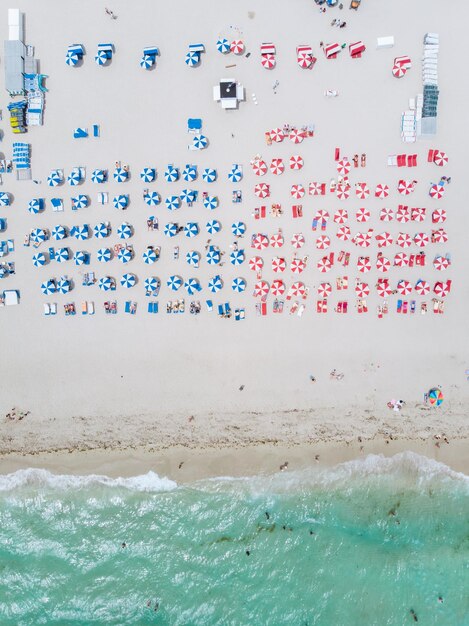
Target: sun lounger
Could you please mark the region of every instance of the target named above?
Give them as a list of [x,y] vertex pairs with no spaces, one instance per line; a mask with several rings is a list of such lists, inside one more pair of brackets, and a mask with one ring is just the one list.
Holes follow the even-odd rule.
[[130,314],[132,315],[136,314],[137,308],[137,303],[133,301],[126,301],[125,304],[125,312]]
[[95,311],[94,302],[90,301],[88,303],[88,314],[90,315],[94,315]]
[[87,315],[88,313],[88,305],[86,301],[83,301],[82,304],[82,315]]
[[88,128],[78,127],[74,129],[73,136],[75,138],[84,138],[88,137]]
[[402,300],[398,300],[397,303],[397,313],[401,313],[402,311],[403,302]]
[[50,310],[50,304],[48,303],[44,303],[43,307],[44,309],[44,314],[45,316],[49,316],[51,311]]

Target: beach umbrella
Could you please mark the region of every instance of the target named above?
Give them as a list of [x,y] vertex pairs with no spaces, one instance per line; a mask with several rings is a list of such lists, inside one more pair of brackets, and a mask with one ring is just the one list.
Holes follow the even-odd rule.
[[433,156],[433,163],[438,166],[443,166],[447,164],[448,162],[448,158],[446,153],[442,151],[439,150],[435,150]]
[[283,235],[281,231],[278,232],[270,236],[270,246],[273,248],[281,248],[284,244],[284,239]]
[[234,183],[238,183],[242,180],[243,176],[242,170],[237,166],[233,166],[231,170],[228,174],[228,178],[230,182]]
[[143,55],[140,60],[140,66],[144,69],[148,70],[155,64],[155,60],[153,56],[151,55]]
[[28,204],[28,211],[33,214],[37,214],[41,212],[43,208],[43,200],[41,199],[35,198],[31,200],[30,200]]
[[392,73],[394,77],[400,78],[404,76],[405,75],[407,71],[406,67],[400,64],[394,64],[392,69]]
[[396,244],[402,248],[409,247],[412,245],[412,240],[411,236],[406,233],[399,233],[397,238],[396,240]]
[[380,297],[386,297],[392,294],[392,290],[389,284],[389,280],[386,278],[379,278],[377,284],[377,292]]
[[82,224],[84,225],[76,226],[72,227],[71,232],[71,233],[76,239],[81,240],[87,240],[90,235],[89,227],[88,224]]
[[173,291],[177,291],[182,286],[183,282],[182,278],[177,275],[173,275],[168,278],[167,282],[167,286]]
[[56,249],[54,257],[56,261],[60,263],[64,262],[70,259],[70,253],[68,249],[69,248],[64,247]]
[[268,54],[262,54],[261,58],[261,62],[262,66],[266,69],[273,69],[276,65],[276,58],[274,54],[266,53]]
[[196,292],[201,291],[201,288],[199,280],[195,278],[191,277],[192,278],[188,278],[184,283],[184,286],[188,294],[188,295],[192,295]]
[[302,184],[295,184],[297,185],[292,185],[290,192],[291,196],[296,199],[301,199],[305,194],[305,190]]
[[402,195],[408,195],[414,191],[415,184],[414,181],[408,181],[400,179],[398,183],[398,192]]
[[376,268],[383,273],[388,271],[391,265],[389,259],[381,254],[382,255],[378,255],[376,262]]
[[351,164],[348,158],[343,158],[337,162],[337,170],[339,175],[343,176],[347,176],[351,169]]
[[330,295],[332,291],[332,287],[330,283],[328,282],[322,282],[318,287],[317,291],[319,296],[323,298],[326,298]]
[[432,388],[428,393],[428,401],[430,405],[435,406],[439,406],[443,403],[444,399],[444,396],[441,390],[437,388]]
[[186,253],[186,261],[190,266],[195,267],[199,267],[200,257],[200,256],[199,252],[195,251],[190,251]]
[[57,292],[64,294],[68,293],[71,289],[71,284],[70,282],[67,278],[63,277],[57,282]]
[[258,176],[262,176],[266,174],[267,170],[267,165],[265,161],[257,159],[253,162],[252,166],[254,173]]
[[361,223],[365,222],[369,220],[371,216],[371,214],[369,210],[363,207],[360,207],[356,212],[356,220]]
[[329,248],[331,241],[329,237],[325,235],[320,235],[316,240],[315,244],[317,249],[322,250]]
[[306,267],[306,263],[301,259],[294,258],[291,262],[290,267],[290,271],[295,274],[299,274],[303,272]]
[[370,195],[370,191],[366,183],[362,182],[356,183],[355,190],[356,196],[360,199],[365,199]]
[[415,290],[419,295],[423,296],[427,295],[430,291],[430,284],[426,281],[422,279],[419,279],[416,284],[415,286]]
[[160,284],[160,282],[158,278],[154,277],[149,277],[145,279],[144,284],[146,292],[146,295],[149,295],[157,290]]
[[91,178],[92,182],[100,184],[100,183],[104,183],[106,179],[106,174],[104,170],[100,169],[95,169],[92,173]]
[[217,173],[215,169],[211,168],[205,168],[202,174],[202,177],[205,182],[210,183],[211,183],[215,181],[217,177]]
[[245,49],[245,48],[244,44],[242,40],[233,40],[231,44],[230,49],[234,54],[239,55],[243,53]]
[[259,233],[254,236],[252,240],[251,247],[260,250],[266,249],[269,245],[269,240],[267,236],[263,234]]
[[257,183],[254,188],[254,192],[255,194],[258,198],[263,199],[270,196],[270,185],[269,185],[265,183]]
[[152,182],[155,180],[156,176],[156,171],[154,168],[146,167],[145,166],[140,173],[140,177],[143,182],[147,183]]
[[304,132],[297,129],[292,129],[289,134],[289,138],[293,143],[298,144],[302,142],[305,136]]
[[227,39],[223,37],[219,37],[216,43],[216,47],[219,52],[223,54],[230,52],[230,44]]
[[302,233],[294,233],[291,239],[291,244],[293,247],[298,249],[302,247],[305,243],[305,239]]
[[284,133],[283,129],[282,129],[278,127],[273,129],[269,132],[270,138],[273,142],[279,143],[283,141],[285,137],[285,133]]
[[450,259],[441,255],[436,255],[433,261],[433,265],[436,270],[441,271],[445,270],[449,267],[451,263]]
[[238,266],[242,264],[245,260],[245,254],[243,250],[235,250],[230,253],[230,263],[235,266]]
[[57,289],[56,282],[52,279],[46,281],[41,284],[41,290],[43,294],[48,295],[55,293],[56,293]]
[[178,180],[179,178],[179,172],[178,168],[172,165],[168,165],[165,171],[164,175],[166,182],[174,182]]
[[368,283],[358,282],[355,287],[356,296],[360,298],[363,298],[367,297],[370,293],[370,289]]
[[199,226],[197,222],[187,222],[185,226],[184,227],[184,233],[186,237],[190,238],[194,237],[198,235],[200,231]]
[[221,257],[219,249],[213,246],[210,246],[206,254],[206,262],[211,265],[216,265],[220,263],[221,259]]
[[295,155],[290,157],[289,163],[291,171],[292,170],[301,170],[304,164],[304,161],[302,157],[298,155]]
[[273,158],[271,162],[269,168],[272,174],[276,175],[280,175],[284,172],[285,168],[284,164],[283,159],[279,158]]
[[437,243],[444,243],[448,241],[448,236],[446,232],[443,228],[440,228],[440,229],[432,231],[432,242]]
[[450,290],[451,281],[446,281],[445,283],[441,282],[436,282],[434,286],[433,290],[436,295],[440,297],[446,297],[448,294]]
[[385,198],[389,196],[389,189],[388,185],[384,184],[379,184],[376,186],[375,193],[375,197],[380,198]]
[[185,63],[190,67],[194,67],[198,65],[200,61],[200,54],[197,52],[193,52],[189,51],[185,56]]
[[151,264],[155,263],[158,259],[158,257],[156,251],[151,247],[147,247],[147,248],[143,253],[142,257],[145,264]]
[[221,224],[219,221],[215,220],[211,220],[206,223],[206,228],[208,233],[211,234],[215,234],[221,231]]
[[242,236],[246,231],[246,225],[243,221],[232,222],[231,228],[233,235],[238,236]]
[[106,51],[102,50],[98,50],[97,54],[95,56],[95,61],[98,66],[104,66],[107,62],[108,59]]
[[183,171],[182,175],[184,180],[188,182],[193,182],[197,177],[197,167],[194,165],[186,165]]
[[389,222],[393,220],[393,209],[383,208],[380,211],[380,220],[382,221]]
[[339,240],[343,241],[347,241],[350,239],[351,235],[351,230],[349,226],[347,225],[343,225],[338,228],[336,235]]
[[285,271],[286,267],[286,262],[285,258],[278,257],[274,257],[271,264],[272,270],[276,273],[281,273]]
[[285,284],[282,280],[278,279],[276,279],[272,282],[271,287],[271,291],[272,295],[276,296],[280,296],[284,294],[285,292]]
[[49,175],[47,179],[47,182],[48,186],[54,187],[59,185],[63,182],[63,178],[61,174],[58,170],[53,170]]
[[340,225],[345,223],[348,219],[348,214],[347,210],[343,209],[339,209],[335,212],[334,217],[334,222]]
[[46,261],[46,257],[44,253],[40,252],[35,254],[32,259],[33,261],[33,265],[36,267],[41,267],[45,265]]
[[332,267],[332,263],[329,257],[330,256],[325,256],[317,262],[317,269],[322,273],[328,272]]
[[144,198],[145,202],[148,206],[156,206],[160,203],[161,199],[159,193],[155,191],[151,191],[144,194]]
[[428,245],[430,241],[428,235],[425,233],[421,232],[416,234],[415,235],[413,241],[419,247],[424,247]]
[[256,283],[254,288],[253,295],[255,297],[262,297],[260,298],[267,296],[270,290],[270,286],[268,282],[263,280],[261,280]]
[[371,269],[371,262],[369,257],[359,257],[358,261],[357,262],[357,268],[359,272],[363,273],[367,273],[372,270]]
[[31,240],[36,243],[41,243],[47,240],[48,238],[47,233],[44,229],[40,228],[36,228],[31,230],[30,235]]
[[262,258],[258,256],[256,256],[249,259],[249,268],[254,271],[258,272],[263,269],[264,262]]
[[67,181],[70,186],[78,186],[81,181],[81,174],[79,170],[80,169],[75,169],[70,172],[70,173],[67,178]]
[[404,296],[409,295],[412,291],[412,285],[409,281],[405,280],[399,280],[397,284],[397,289],[400,294]]
[[308,190],[310,195],[324,195],[325,191],[325,184],[317,182],[310,182],[309,185],[309,190]]
[[182,201],[188,203],[194,202],[196,198],[196,193],[194,190],[188,189],[183,189],[179,196],[181,200]]
[[205,208],[207,208],[211,210],[214,210],[218,205],[218,198],[215,196],[206,196],[203,200],[203,204]]
[[204,149],[208,146],[208,140],[206,136],[202,134],[198,134],[193,137],[192,145],[195,149],[199,150]]
[[0,206],[4,207],[10,205],[10,197],[8,193],[6,192],[0,192]]
[[100,262],[108,262],[112,260],[113,254],[111,248],[107,247],[104,247],[97,250],[97,260]]
[[79,60],[79,55],[74,52],[70,52],[69,50],[66,54],[65,61],[68,66],[75,66],[78,64]]
[[99,289],[103,291],[108,291],[114,288],[114,281],[110,276],[106,276],[99,279],[98,284]]
[[304,298],[306,295],[306,290],[305,285],[301,282],[294,282],[290,288],[288,294],[289,297],[299,297]]
[[350,196],[350,185],[348,184],[338,184],[336,188],[336,195],[338,199],[343,200],[348,199]]
[[120,278],[120,283],[123,287],[127,288],[131,288],[135,286],[137,279],[135,275],[131,273],[126,273]]
[[108,237],[110,233],[110,230],[107,224],[103,222],[96,224],[93,229],[94,238],[101,239]]
[[84,265],[88,258],[88,254],[83,251],[76,251],[73,256],[74,261],[77,266]]
[[393,239],[390,233],[385,231],[376,235],[375,239],[376,239],[379,248],[391,246],[393,242]]
[[432,184],[430,188],[429,194],[431,198],[438,199],[442,198],[445,192],[445,186],[442,184]]
[[125,209],[128,205],[128,196],[126,195],[120,194],[122,195],[115,196],[113,199],[113,204],[116,209]]
[[167,208],[172,211],[172,210],[176,210],[181,207],[181,202],[179,196],[173,195],[166,198],[165,199],[165,203]]
[[423,207],[415,207],[411,209],[411,219],[416,222],[422,222],[425,220],[426,214],[426,209]]
[[134,256],[133,250],[129,248],[124,247],[119,249],[118,254],[118,260],[122,262],[124,264],[126,264],[132,260]]
[[354,244],[360,247],[369,247],[371,244],[371,235],[368,231],[368,233],[358,232],[353,238],[352,240]]
[[75,209],[82,209],[87,207],[89,203],[89,199],[87,195],[83,194],[79,194],[78,196],[74,197],[72,197],[72,204]]
[[322,222],[326,222],[329,218],[330,216],[327,210],[321,209],[316,212],[315,219]]
[[404,267],[409,265],[409,259],[407,254],[405,253],[399,253],[395,255],[393,265],[397,267]]
[[400,223],[406,223],[411,220],[410,219],[410,214],[408,206],[399,205],[396,214],[396,220]]
[[223,287],[223,282],[220,276],[216,275],[209,280],[208,284],[208,288],[212,293],[216,293],[222,289]]
[[120,167],[119,167],[117,168],[116,168],[113,174],[113,177],[116,182],[121,183],[127,181],[128,177],[128,173],[124,168]]
[[244,292],[247,284],[244,278],[238,277],[237,277],[232,280],[231,287],[234,292],[239,293]]
[[118,226],[117,230],[117,234],[120,239],[127,239],[131,237],[132,237],[133,233],[132,226],[128,222],[124,222]]

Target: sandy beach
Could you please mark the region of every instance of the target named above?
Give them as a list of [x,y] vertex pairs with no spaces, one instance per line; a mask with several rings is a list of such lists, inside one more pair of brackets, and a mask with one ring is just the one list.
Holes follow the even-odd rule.
[[[392,454],[410,448],[467,473],[468,403],[469,398],[467,312],[469,303],[466,193],[466,147],[461,137],[468,86],[460,75],[463,33],[469,8],[460,0],[444,7],[436,0],[377,2],[364,0],[358,11],[330,9],[322,15],[312,0],[194,3],[182,0],[175,5],[147,1],[111,3],[117,19],[111,20],[95,2],[71,0],[65,8],[51,1],[24,0],[25,33],[47,77],[45,124],[18,138],[32,144],[32,171],[40,186],[4,174],[1,188],[15,199],[1,214],[9,219],[6,236],[15,240],[16,274],[2,281],[2,287],[21,290],[21,305],[1,308],[0,472],[41,465],[59,472],[130,474],[151,469],[185,482],[207,475],[235,475],[275,471],[287,459],[292,470],[316,462],[330,464],[372,453]],[[452,264],[445,276],[453,281],[443,315],[396,314],[396,294],[389,297],[390,314],[379,320],[375,311],[381,301],[374,289],[367,299],[369,313],[357,314],[353,287],[360,248],[337,241],[332,219],[327,228],[334,251],[348,250],[354,259],[347,271],[338,266],[324,276],[315,267],[323,253],[316,248],[310,221],[317,209],[348,209],[353,230],[385,230],[378,214],[383,202],[373,197],[340,201],[333,195],[303,197],[304,218],[291,218],[290,185],[338,178],[333,150],[338,146],[342,155],[367,154],[367,167],[351,171],[351,182],[387,183],[392,191],[386,203],[394,209],[402,200],[396,189],[399,178],[419,180],[409,203],[432,210],[440,206],[447,210],[448,243],[425,249],[430,260],[421,276],[432,283],[443,277],[430,263],[436,251],[451,254]],[[225,280],[224,292],[211,296],[206,283],[219,270],[204,263],[193,273],[183,258],[194,248],[204,253],[207,219],[220,219],[224,228],[213,238],[229,258],[232,222],[241,218],[249,229],[239,244],[251,257],[250,236],[253,232],[273,233],[282,227],[287,242],[294,233],[304,232],[309,265],[300,278],[310,290],[303,316],[272,314],[270,295],[268,316],[257,316],[252,292],[256,278],[246,264],[237,269],[227,262],[219,271]],[[22,247],[24,236],[34,226],[51,229],[56,224],[93,224],[109,219],[114,231],[124,219],[133,224],[135,259],[127,267],[114,260],[105,266],[95,261],[102,240],[70,241],[71,250],[88,249],[97,276],[135,272],[140,282],[130,291],[118,288],[119,315],[104,315],[103,304],[110,295],[81,284],[82,268],[69,264],[32,267],[33,248]],[[438,132],[434,140],[403,144],[400,137],[400,118],[410,99],[422,91],[421,60],[425,32],[440,34]],[[211,213],[200,202],[171,213],[163,206],[148,208],[141,198],[145,185],[167,197],[175,187],[162,176],[168,162],[182,168],[190,162],[219,170],[213,189],[221,205]],[[273,189],[267,204],[278,200],[285,208],[284,216],[256,221],[251,214],[261,202],[252,191],[258,180],[248,163],[257,153],[267,160],[301,154],[305,168],[263,178]],[[201,315],[189,315],[187,294],[185,315],[166,315],[166,301],[178,297],[165,286],[171,274],[196,275],[205,289],[193,298],[203,303]],[[101,190],[130,194],[130,207],[123,212],[95,200],[100,187],[90,182],[90,173],[98,166],[113,171],[116,159],[130,165],[131,179],[122,185],[112,180]],[[92,198],[89,208],[71,212],[72,187],[48,188],[46,178],[54,167],[69,172],[74,166],[86,167],[87,179],[78,189]],[[341,293],[332,294],[327,316],[316,313],[317,286],[346,272],[349,276],[348,315],[333,312]],[[246,99],[236,111],[225,111],[212,99],[212,88],[223,77],[233,77],[245,87]],[[285,124],[315,124],[315,135],[296,147],[290,141],[267,147],[264,131]],[[65,296],[43,296],[40,282],[63,273],[73,277],[75,287],[68,299],[76,303],[79,315],[64,317]],[[345,49],[336,60],[326,61],[318,42],[352,42],[362,39],[368,47],[361,59],[350,59]],[[197,240],[164,238],[162,226],[172,220],[198,220],[202,230]],[[188,153],[187,117],[201,117],[210,145],[206,150]],[[160,276],[159,315],[147,315],[143,281],[150,275]],[[204,307],[207,298],[245,308],[246,320],[222,319]],[[244,40],[249,56],[223,56],[214,49],[218,35]],[[233,205],[226,175],[233,163],[243,164],[242,203]],[[318,59],[313,71],[300,70],[296,62],[296,45],[310,43]],[[68,44],[83,42],[87,52],[82,68],[70,68],[63,62]],[[277,67],[269,72],[260,65],[259,46],[269,40],[277,46]],[[162,50],[155,69],[147,73],[138,66],[143,47],[155,44]],[[99,68],[93,59],[98,43],[111,41],[117,50],[109,67]],[[183,61],[189,42],[200,42],[207,46],[199,68],[188,68]],[[7,93],[0,91],[4,135],[1,150],[9,158],[14,137],[7,126]],[[395,55],[410,55],[414,65],[404,78],[395,80],[390,71]],[[417,169],[387,167],[388,154],[418,154]],[[441,203],[428,198],[428,188],[443,174],[453,178]],[[438,385],[446,399],[437,410],[423,404],[424,393]],[[442,148],[450,158],[445,169],[426,162],[428,148]],[[419,268],[391,269],[390,282],[420,279]],[[157,265],[145,266],[141,255],[150,242],[163,248]],[[100,124],[100,138],[73,139],[73,128]],[[393,233],[432,229],[429,216],[423,224],[388,224]],[[26,208],[32,197],[45,197],[48,209],[34,216]],[[147,165],[158,169],[156,183],[143,184],[138,173]],[[395,35],[395,48],[376,50],[376,37]],[[228,285],[239,275],[249,283],[244,294],[233,293]],[[371,220],[359,226],[353,216],[360,205],[370,209]],[[45,301],[57,301],[60,313],[52,319],[42,314]],[[160,231],[148,234],[145,221],[152,212],[159,217]],[[81,300],[94,300],[96,315],[81,316]],[[63,196],[66,211],[53,214],[49,199]],[[406,402],[400,413],[389,410],[386,403],[395,397]],[[1,9],[0,39],[7,39],[7,10]],[[123,313],[127,298],[138,302],[137,316]],[[265,280],[274,280],[269,264],[275,250],[267,250]],[[363,279],[373,288],[379,275],[374,267]],[[329,25],[337,16],[348,22],[343,30]],[[325,89],[339,90],[339,98],[324,98]],[[173,260],[173,245],[180,245],[180,260]],[[344,375],[339,381],[329,376],[333,369]],[[437,448],[435,436],[449,438]],[[195,185],[200,193],[208,186],[199,181]],[[290,258],[294,251],[289,245],[283,255]]]

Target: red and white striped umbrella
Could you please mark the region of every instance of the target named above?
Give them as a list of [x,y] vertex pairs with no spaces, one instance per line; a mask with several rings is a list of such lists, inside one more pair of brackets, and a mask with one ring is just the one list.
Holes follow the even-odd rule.
[[286,268],[286,262],[285,258],[279,257],[273,257],[271,266],[273,271],[277,273],[284,272]]
[[386,208],[382,208],[380,212],[380,220],[385,222],[389,222],[393,220],[393,218],[394,214],[392,209]]
[[306,289],[305,285],[301,282],[297,281],[292,284],[290,288],[288,293],[289,297],[304,297],[306,294]]
[[378,234],[377,234],[375,238],[378,244],[378,248],[387,247],[393,244],[393,239],[390,233],[386,231],[383,232]]
[[257,160],[253,162],[252,166],[253,170],[256,175],[261,176],[265,175],[267,171],[267,164],[262,160]]
[[283,159],[279,158],[273,158],[270,164],[270,170],[272,174],[276,175],[280,175],[284,172],[285,168],[284,164]]
[[261,58],[261,62],[262,66],[266,69],[273,69],[276,65],[276,58],[274,54],[263,54]]
[[399,64],[394,64],[392,69],[392,73],[394,77],[399,78],[403,77],[406,74],[407,70],[405,67]]
[[402,195],[408,195],[414,191],[415,185],[414,181],[408,181],[400,179],[398,183],[398,192]]
[[433,266],[434,266],[436,270],[441,271],[445,270],[449,267],[451,263],[450,259],[441,255],[437,255],[434,259],[433,262]]
[[329,257],[330,256],[325,256],[317,262],[317,268],[320,272],[324,273],[330,271],[332,267],[332,263]]
[[336,195],[338,199],[343,200],[348,199],[350,196],[350,184],[346,183],[342,184],[337,185],[336,191]]
[[275,296],[280,296],[284,294],[285,292],[285,283],[281,280],[277,279],[272,282],[271,287],[271,293]]
[[272,129],[269,134],[272,141],[279,143],[283,141],[285,137],[285,134],[282,128],[277,127],[277,128]]
[[304,161],[302,157],[298,155],[295,155],[291,156],[289,161],[290,169],[295,170],[301,170],[304,164]]
[[245,48],[243,41],[239,40],[234,40],[231,44],[230,48],[231,52],[238,55],[242,54],[244,52]]
[[451,281],[447,281],[443,282],[439,281],[434,284],[434,286],[433,290],[436,295],[442,297],[446,297],[450,291],[450,289]]
[[304,132],[297,129],[294,129],[290,131],[289,136],[290,139],[293,143],[298,144],[302,142],[305,136]]
[[281,248],[284,244],[284,238],[283,236],[280,232],[275,234],[271,235],[270,240],[270,246],[274,248]]
[[400,205],[399,204],[396,214],[396,220],[400,223],[405,223],[409,221],[411,216],[410,211],[408,206]]
[[388,271],[390,268],[391,264],[388,258],[382,255],[378,255],[376,262],[376,268],[383,273]]
[[404,296],[408,295],[412,292],[413,288],[411,283],[409,281],[405,280],[399,280],[397,284],[397,289],[400,294]]
[[389,279],[385,278],[378,278],[377,284],[376,286],[378,295],[381,297],[386,297],[390,295],[391,295],[392,291],[389,284]]
[[369,188],[366,183],[362,182],[356,183],[355,190],[356,196],[360,199],[366,199],[370,195],[370,191]]
[[339,227],[336,234],[338,239],[342,241],[347,241],[350,239],[351,235],[351,230],[349,226],[348,225],[344,225],[340,227]]
[[443,209],[437,209],[432,212],[432,223],[441,223],[445,222],[447,218],[447,214],[445,210]]
[[408,254],[404,253],[399,253],[395,255],[394,260],[394,266],[399,267],[403,267],[408,266],[409,262]]
[[262,297],[266,296],[269,292],[270,288],[269,282],[261,280],[263,281],[258,281],[255,285],[253,293],[254,297]]
[[292,236],[291,243],[292,246],[298,249],[302,247],[305,243],[305,239],[302,233],[297,233]]
[[404,233],[400,232],[396,240],[396,244],[401,247],[403,248],[410,247],[412,244],[412,239],[410,235],[406,233]]
[[423,207],[413,207],[411,210],[411,220],[417,222],[422,222],[425,220],[426,214],[426,209]]
[[429,238],[427,234],[423,232],[420,232],[414,235],[414,243],[419,247],[424,247],[429,244]]
[[323,195],[323,189],[325,188],[325,184],[324,183],[316,182],[310,182],[309,185],[309,194],[312,195]]
[[447,164],[448,162],[448,158],[446,153],[444,152],[439,150],[435,150],[433,156],[433,163],[437,165],[438,166],[443,166]]
[[270,196],[270,185],[269,185],[265,183],[258,183],[254,188],[254,192],[257,197],[263,199]]
[[318,221],[328,221],[330,216],[328,211],[323,209],[321,209],[316,212],[315,217]]
[[359,257],[358,261],[357,262],[357,268],[359,272],[364,273],[371,271],[371,262],[369,257]]
[[376,186],[375,193],[375,197],[380,198],[385,198],[389,196],[389,186],[385,184],[379,184]]
[[371,214],[369,210],[363,207],[360,207],[356,212],[356,220],[361,223],[365,222],[369,220],[371,216]]
[[335,212],[334,217],[334,222],[338,224],[344,224],[348,219],[348,214],[347,210],[343,209],[339,209]]
[[415,286],[415,290],[419,295],[423,296],[427,295],[430,291],[430,284],[426,281],[422,279],[419,279],[416,284]]
[[312,62],[312,59],[311,54],[303,52],[299,52],[297,55],[297,61],[299,65],[302,69],[307,69],[311,66]]
[[345,176],[350,172],[351,168],[351,164],[348,158],[345,157],[337,162],[337,170],[339,175],[344,176]]
[[442,198],[445,193],[446,190],[444,185],[438,184],[432,184],[429,193],[430,197],[435,198],[433,199],[438,199]]
[[267,236],[263,234],[259,233],[253,237],[251,247],[256,248],[254,249],[262,250],[268,248],[269,244],[269,240]]
[[440,229],[432,231],[432,242],[437,243],[444,243],[448,241],[448,236],[446,231],[442,228],[440,228]]
[[249,265],[250,269],[254,271],[258,271],[262,270],[264,263],[262,258],[258,256],[256,256],[249,259]]
[[292,185],[291,188],[290,193],[293,198],[297,199],[301,199],[305,194],[305,190],[302,184],[295,184],[297,185]]
[[318,286],[317,291],[319,296],[325,298],[326,298],[330,295],[332,291],[332,287],[330,283],[326,282],[323,282]]
[[370,293],[370,289],[368,283],[358,282],[355,286],[355,290],[357,297],[362,298],[368,296]]
[[306,267],[306,263],[301,259],[294,258],[291,263],[290,266],[290,270],[292,273],[299,274],[303,272],[304,271]]
[[370,246],[371,244],[371,236],[369,232],[368,233],[358,232],[354,237],[352,240],[355,245],[365,248]]
[[329,237],[325,235],[320,235],[316,240],[316,248],[320,250],[324,250],[330,247],[331,241]]

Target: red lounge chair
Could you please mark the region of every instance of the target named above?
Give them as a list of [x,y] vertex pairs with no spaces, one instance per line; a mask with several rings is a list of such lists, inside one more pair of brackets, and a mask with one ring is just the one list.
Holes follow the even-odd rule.
[[416,167],[417,165],[417,155],[415,154],[413,155],[412,156],[412,167]]
[[427,162],[433,162],[435,150],[433,149],[429,149],[427,157]]
[[406,165],[406,155],[404,154],[399,154],[401,155],[397,155],[397,163],[398,167],[402,167]]
[[402,309],[402,313],[407,314],[408,307],[408,303],[409,302],[405,301],[403,303]]
[[262,316],[266,316],[267,314],[267,303],[265,302],[261,302],[261,314]]
[[335,150],[335,154],[334,159],[336,162],[340,160],[340,148],[336,147]]
[[348,311],[348,303],[347,301],[343,301],[342,306],[342,311],[343,313],[347,313]]
[[397,313],[401,313],[402,311],[402,300],[398,300],[397,303]]
[[338,313],[342,313],[342,303],[343,305],[342,301],[340,301],[335,308],[335,311]]

